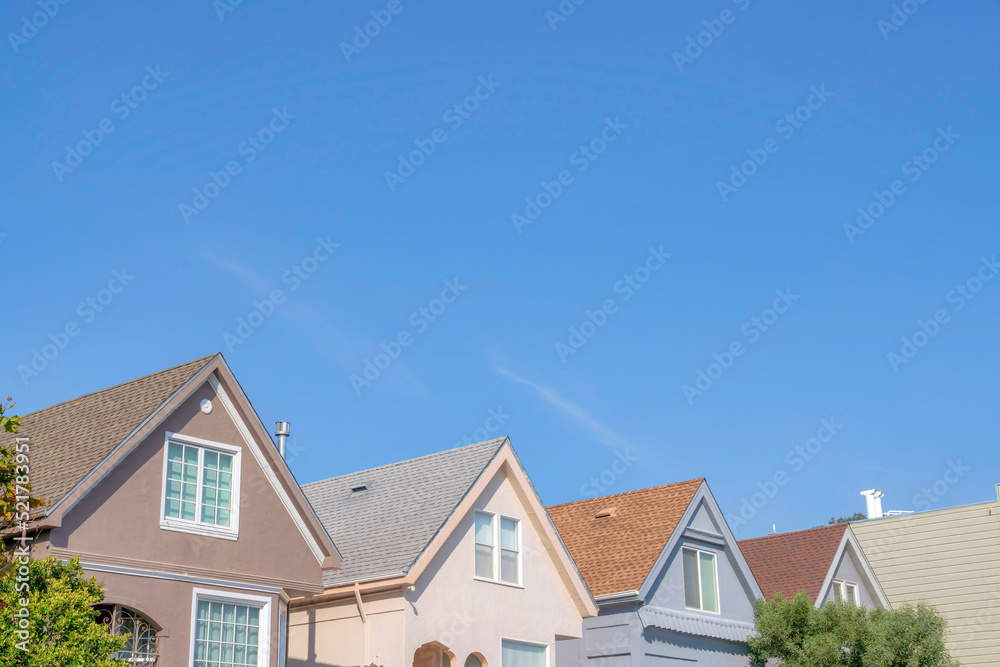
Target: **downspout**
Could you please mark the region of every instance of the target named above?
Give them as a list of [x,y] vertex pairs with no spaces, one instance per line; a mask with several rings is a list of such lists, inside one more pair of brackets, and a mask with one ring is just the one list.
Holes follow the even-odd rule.
[[366,667],[370,664],[369,657],[369,635],[365,611],[363,605],[359,583],[355,582],[355,586],[354,591],[357,604],[363,626],[363,653],[364,657],[363,666]]

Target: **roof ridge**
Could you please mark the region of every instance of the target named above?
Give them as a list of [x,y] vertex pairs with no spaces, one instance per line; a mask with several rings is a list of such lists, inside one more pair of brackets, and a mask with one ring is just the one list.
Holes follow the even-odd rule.
[[699,482],[699,483],[706,482],[706,478],[700,477],[673,483],[651,487],[642,488],[610,495],[584,499],[546,506],[546,510],[551,509],[584,503],[594,502],[600,500],[605,500],[669,488]]
[[507,435],[502,437],[431,453],[411,458],[357,471],[346,473],[300,485],[303,489],[307,487],[330,482],[340,479],[365,473],[372,473],[394,467],[411,463],[432,457],[481,446],[495,442],[501,443],[507,439]]
[[214,353],[208,356],[186,362],[152,373],[107,387],[74,397],[36,410],[20,416],[23,418],[54,408],[85,398],[101,393],[115,389],[159,375],[164,374],[182,367],[195,364],[199,362],[203,362],[199,370],[208,364],[209,360],[213,359],[222,353]]
[[814,531],[834,529],[838,528],[845,529],[848,524],[849,523],[844,522],[836,524],[830,524],[792,531],[770,534],[753,538],[748,538],[738,541],[738,543],[743,543],[771,538],[787,536]]

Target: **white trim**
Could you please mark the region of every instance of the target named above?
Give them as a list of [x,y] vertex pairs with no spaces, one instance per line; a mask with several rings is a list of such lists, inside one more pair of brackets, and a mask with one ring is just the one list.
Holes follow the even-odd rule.
[[[848,546],[853,557],[851,562],[860,567],[859,573],[864,583],[874,595],[873,604],[877,604],[886,609],[893,609],[856,538],[848,523],[833,559],[822,584],[814,606],[819,609],[829,596],[831,592],[836,569],[848,553]],[[859,589],[859,604],[861,603]]]
[[542,647],[545,649],[545,663],[548,667],[550,664],[550,657],[552,654],[551,645],[547,643],[517,639],[501,636],[501,644],[500,667],[503,667],[502,662],[503,661],[502,656],[503,643],[506,642],[531,646]]
[[[129,576],[134,576],[148,578],[224,587],[279,595],[283,595],[282,588],[257,584],[179,574],[161,571],[156,571],[87,562],[81,562],[81,566],[86,570]],[[63,560],[64,563],[69,561]]]
[[219,398],[223,406],[237,428],[254,458],[303,537],[308,547],[322,567],[324,560],[324,556],[318,543],[309,530],[299,513],[292,504],[291,500],[264,456],[248,428],[240,416],[233,403],[218,379],[214,373],[209,376],[208,381]]
[[[165,435],[163,450],[163,465],[161,485],[160,529],[165,530],[225,539],[234,541],[238,539],[241,478],[241,448],[223,443],[203,439],[167,431]],[[198,448],[199,454],[195,517],[194,521],[173,517],[166,517],[165,512],[166,492],[169,449],[171,442]],[[206,449],[233,456],[232,487],[231,491],[230,527],[225,527],[204,523],[200,520],[203,494],[202,482],[204,455]]]
[[199,601],[203,600],[228,603],[233,603],[260,608],[258,638],[258,667],[268,667],[270,663],[271,598],[249,595],[238,595],[227,592],[208,589],[194,588],[192,596],[191,629],[190,664],[194,664],[195,656],[197,617],[197,608]]
[[[682,546],[681,551],[681,570],[686,584],[686,576],[684,576],[684,564],[683,551],[690,551],[696,554],[696,573],[698,576],[698,590],[700,607],[692,607],[688,606],[685,598],[685,610],[694,611],[712,614],[721,616],[721,598],[718,571],[718,553],[689,546]],[[701,554],[711,555],[712,559],[714,572],[715,604],[716,610],[709,610],[704,608],[703,589],[701,578],[701,573],[700,558]]]
[[[45,509],[45,516],[49,516],[62,505],[66,498],[72,496],[75,491],[84,484],[106,463],[115,456],[117,452],[163,409],[162,408],[187,388],[201,373],[221,355],[217,353],[174,392],[168,397],[117,445],[95,466],[90,471],[87,475],[76,484],[53,505]],[[68,513],[87,494],[84,494],[65,509],[63,513]],[[103,480],[106,475],[112,471],[108,470],[95,481],[95,485]],[[143,441],[135,442],[126,454],[130,452]],[[166,418],[165,414],[160,421]]]

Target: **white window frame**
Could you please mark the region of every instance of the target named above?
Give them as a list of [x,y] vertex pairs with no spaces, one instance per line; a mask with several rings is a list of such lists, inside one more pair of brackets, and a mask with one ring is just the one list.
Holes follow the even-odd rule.
[[502,651],[503,643],[507,642],[532,646],[543,647],[545,650],[545,662],[546,666],[550,665],[550,660],[552,653],[550,644],[539,642],[522,640],[509,637],[501,637],[501,650],[500,667],[502,667]]
[[[700,608],[687,606],[685,598],[685,609],[710,614],[721,615],[721,588],[718,575],[718,552],[684,546],[682,550],[681,560],[682,582],[684,578],[683,567],[684,569],[683,551],[690,551],[696,554],[699,599]],[[715,582],[716,611],[713,611],[704,609],[704,602],[702,592],[700,561],[700,554],[703,553],[712,556]]]
[[[519,518],[501,514],[482,509],[475,509],[473,517],[473,571],[475,580],[499,584],[523,589],[523,539],[522,520]],[[492,517],[493,537],[493,571],[496,578],[487,578],[478,576],[475,572],[475,514],[484,514]],[[518,579],[516,583],[502,581],[501,569],[501,522],[504,518],[517,523],[517,569]]]
[[260,608],[259,626],[258,667],[268,667],[270,663],[271,631],[271,598],[245,594],[236,594],[210,589],[194,588],[193,593],[191,617],[191,643],[189,655],[189,665],[193,665],[195,661],[195,651],[197,639],[197,610],[199,602],[206,601],[228,603]]
[[[239,532],[240,484],[241,474],[241,448],[226,444],[167,431],[163,448],[163,465],[160,496],[160,529],[231,540],[237,540]],[[196,517],[194,521],[166,516],[166,498],[169,446],[171,442],[195,447],[233,456],[233,480],[231,493],[232,503],[230,510],[230,527],[201,523],[202,490],[201,483],[203,454],[200,456],[198,490],[196,501]]]
[[833,602],[838,600],[837,592],[840,592],[840,601],[850,603],[847,594],[849,588],[854,589],[854,606],[861,606],[861,601],[859,593],[859,583],[843,580],[834,580],[831,586],[831,593],[833,596]]

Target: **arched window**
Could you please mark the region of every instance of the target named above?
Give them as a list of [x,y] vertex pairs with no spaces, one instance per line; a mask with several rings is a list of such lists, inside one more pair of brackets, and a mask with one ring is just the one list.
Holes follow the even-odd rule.
[[139,614],[119,605],[99,605],[95,608],[100,612],[98,622],[107,626],[111,633],[117,635],[128,635],[128,639],[120,651],[114,654],[114,658],[124,660],[130,664],[143,667],[156,667],[158,654],[157,649],[157,630],[149,621]]

